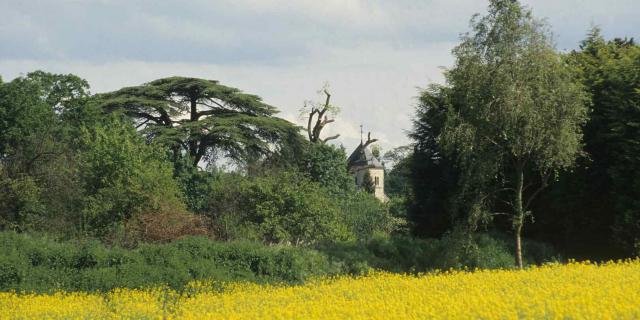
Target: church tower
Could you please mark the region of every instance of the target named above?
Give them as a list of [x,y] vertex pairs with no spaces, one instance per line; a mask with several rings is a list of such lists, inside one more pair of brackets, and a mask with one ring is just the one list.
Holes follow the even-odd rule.
[[388,199],[384,191],[384,168],[379,160],[374,155],[369,146],[371,143],[377,141],[376,139],[372,140],[370,138],[370,132],[366,143],[361,142],[349,157],[347,163],[348,172],[354,177],[354,182],[358,189],[364,188],[367,174],[370,176],[373,187],[373,193],[376,198],[385,203]]

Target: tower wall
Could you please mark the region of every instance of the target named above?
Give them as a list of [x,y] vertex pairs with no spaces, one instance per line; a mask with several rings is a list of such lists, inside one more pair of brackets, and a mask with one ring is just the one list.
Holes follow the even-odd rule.
[[367,172],[370,174],[371,178],[375,185],[374,196],[381,201],[384,202],[388,199],[387,198],[384,192],[384,169],[380,168],[374,168],[371,167],[367,168],[359,168],[353,172],[354,176],[355,183],[358,188],[361,188],[365,176]]

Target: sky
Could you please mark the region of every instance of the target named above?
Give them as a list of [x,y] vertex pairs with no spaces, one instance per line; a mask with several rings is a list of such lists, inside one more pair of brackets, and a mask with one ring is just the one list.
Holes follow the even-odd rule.
[[[38,69],[56,73],[73,73],[88,80],[93,93],[106,92],[168,76],[187,76],[218,80],[222,83],[262,97],[265,102],[279,108],[281,117],[301,125],[300,110],[306,100],[321,101],[319,90],[327,83],[332,94],[332,103],[341,108],[336,121],[327,127],[323,135],[342,134],[336,142],[351,151],[360,142],[360,124],[378,140],[383,151],[410,143],[406,135],[411,126],[411,118],[420,89],[443,81],[442,71],[453,64],[451,49],[458,43],[460,34],[469,30],[469,20],[473,14],[486,12],[487,0],[290,0],[174,0],[73,0],[0,0],[0,76],[6,81]],[[640,0],[520,0],[539,18],[545,19],[551,27],[558,49],[564,51],[575,49],[593,25],[600,26],[605,37],[640,37]]]

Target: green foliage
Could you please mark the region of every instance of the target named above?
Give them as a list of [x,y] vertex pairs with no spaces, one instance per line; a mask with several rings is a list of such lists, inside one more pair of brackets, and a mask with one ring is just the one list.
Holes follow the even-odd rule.
[[73,210],[73,198],[77,193],[77,185],[74,180],[74,155],[71,151],[67,126],[63,119],[67,111],[78,106],[89,95],[87,82],[73,75],[59,75],[37,71],[0,85],[0,194],[0,228],[8,228],[22,230],[45,228],[68,229],[64,218],[68,212]]
[[395,196],[390,198],[385,204],[386,209],[387,208],[390,219],[393,223],[393,228],[391,232],[406,234],[410,232],[412,227],[412,223],[409,219],[409,210],[408,212],[409,201],[407,197],[403,196]]
[[360,188],[365,192],[370,193],[368,194],[373,194],[375,193],[375,189],[376,187],[372,177],[369,171],[366,171],[363,177],[363,179]]
[[311,143],[307,145],[302,162],[300,166],[300,171],[306,175],[313,181],[318,183],[323,187],[333,193],[336,194],[354,190],[354,186],[353,179],[347,171],[347,160],[344,148],[339,148],[332,145],[321,143]]
[[193,279],[206,279],[224,281],[238,281],[299,283],[310,277],[335,273],[337,269],[331,265],[326,257],[317,251],[292,247],[266,246],[253,243],[239,242],[221,243],[198,237],[189,238],[162,245],[144,245],[134,250],[127,250],[119,248],[107,248],[97,242],[55,242],[50,239],[4,232],[0,236],[0,246],[3,254],[0,258],[0,290],[19,290],[41,292],[51,292],[56,290],[75,291],[105,291],[117,288],[137,288],[167,285],[179,289]]
[[38,156],[50,150],[46,150],[48,140],[60,138],[61,125],[56,113],[61,113],[65,110],[77,105],[88,96],[88,85],[86,81],[73,75],[63,75],[46,73],[41,71],[29,72],[25,77],[17,78],[8,83],[0,84],[0,157],[5,158],[11,155],[23,154],[23,156]]
[[127,219],[137,213],[157,210],[165,206],[179,211],[183,208],[180,189],[173,177],[173,167],[166,157],[166,152],[154,144],[147,144],[131,125],[114,118],[110,121],[100,126],[84,130],[79,140],[78,170],[83,189],[80,207],[82,227],[85,232],[101,236],[106,236]]
[[[581,87],[555,50],[545,25],[536,19],[518,3],[510,0],[491,0],[487,16],[474,18],[471,23],[474,34],[463,35],[461,44],[453,50],[456,60],[455,66],[447,72],[446,77],[450,92],[447,120],[439,141],[449,155],[455,155],[462,170],[463,190],[478,191],[473,203],[496,210],[490,202],[498,200],[505,202],[510,213],[517,244],[516,256],[521,267],[520,234],[526,217],[531,215],[531,203],[540,192],[533,187],[526,191],[526,187],[537,185],[539,190],[545,187],[550,177],[558,171],[572,167],[581,152],[582,142],[581,126],[586,122],[586,97]],[[481,215],[469,221],[474,224],[481,219]]]
[[[441,237],[445,232],[453,227],[457,220],[462,220],[467,216],[468,204],[473,202],[467,197],[462,197],[463,193],[458,189],[460,171],[455,162],[455,156],[444,153],[438,141],[446,122],[450,95],[448,87],[436,86],[431,86],[421,92],[413,121],[413,128],[409,135],[415,144],[412,155],[406,158],[399,164],[401,169],[406,165],[408,171],[407,178],[411,191],[408,200],[408,219],[413,224],[412,232],[416,235],[424,237]],[[467,185],[467,189],[473,189],[471,185]]]
[[342,239],[349,237],[348,231],[341,222],[341,214],[339,208],[320,185],[307,179],[303,175],[292,172],[279,172],[274,174],[250,179],[233,174],[220,176],[219,180],[213,186],[207,213],[218,227],[219,236],[230,239],[245,238],[271,243],[309,244],[319,240]]
[[380,158],[381,156],[381,149],[379,145],[377,144],[375,144],[370,147],[371,149],[372,155],[376,158]]
[[212,188],[218,175],[215,170],[201,170],[190,162],[183,158],[179,162],[175,163],[175,176],[182,190],[187,208],[192,212],[197,213],[202,213],[206,210],[209,199],[209,195],[213,192]]
[[373,236],[382,234],[387,235],[400,229],[404,224],[404,220],[399,217],[395,217],[390,214],[389,209],[371,194],[364,192],[353,192],[341,195],[337,198],[342,215],[343,222],[352,235],[354,235],[356,239],[365,240],[372,238]]
[[251,161],[262,156],[272,154],[273,145],[279,145],[284,140],[290,140],[291,133],[297,133],[297,128],[288,121],[272,116],[277,112],[275,108],[262,102],[259,96],[244,93],[237,89],[219,84],[219,81],[179,77],[170,77],[153,81],[139,86],[123,88],[117,91],[96,96],[95,101],[100,107],[110,111],[121,111],[133,118],[137,125],[143,126],[149,137],[173,150],[175,159],[181,158],[184,152],[195,167],[203,160],[213,161],[221,154],[237,160]]
[[485,234],[477,234],[470,238],[466,232],[460,228],[456,228],[444,235],[440,241],[442,253],[438,260],[437,260],[441,267],[464,268],[512,268],[514,260],[513,249],[508,246],[506,241],[501,241]]
[[254,239],[258,238],[254,231],[250,234],[249,230],[243,230],[240,224],[242,223],[249,213],[244,211],[242,193],[243,189],[250,183],[249,179],[239,174],[231,173],[225,173],[216,176],[213,180],[209,181],[208,193],[203,194],[206,200],[206,204],[202,208],[201,213],[212,220],[215,238],[223,240]]
[[[349,242],[327,243],[318,246],[318,250],[288,246],[268,246],[246,242],[217,242],[201,237],[191,237],[165,244],[147,244],[131,250],[116,247],[108,248],[96,241],[60,242],[44,237],[37,237],[9,232],[1,232],[0,237],[0,290],[14,290],[31,292],[76,291],[106,291],[116,288],[140,288],[166,285],[179,290],[188,282],[197,279],[206,279],[220,281],[249,281],[261,283],[272,283],[276,282],[299,283],[313,277],[343,273],[362,274],[374,268],[397,272],[421,272],[430,270],[468,267],[505,268],[512,265],[512,258],[504,241],[487,235],[477,235],[475,255],[459,255],[459,240],[451,235],[441,240],[428,239],[424,240],[407,237],[375,237],[365,242]],[[550,261],[550,255],[540,261]]]
[[578,168],[572,172],[561,175],[557,185],[543,195],[543,203],[538,210],[544,213],[545,224],[534,230],[537,237],[551,240],[576,257],[605,259],[626,257],[634,253],[640,230],[638,223],[640,219],[639,192],[640,149],[637,142],[640,120],[640,93],[636,90],[640,85],[640,48],[633,40],[623,39],[604,40],[598,28],[594,28],[578,49],[567,55],[566,60],[585,86],[592,100],[590,119],[584,129],[585,151],[589,157],[579,162]]
[[592,96],[593,106],[592,120],[587,127],[587,150],[592,154],[595,165],[591,170],[603,174],[606,169],[607,179],[605,184],[611,187],[609,193],[616,212],[613,225],[614,235],[628,252],[640,252],[640,176],[640,147],[637,140],[640,135],[640,72],[640,47],[631,40],[615,39],[606,43],[598,29],[594,29],[588,39],[583,42],[580,52],[573,52],[568,59],[581,71],[582,80],[587,86]]
[[24,229],[28,226],[28,222],[38,216],[42,215],[46,209],[41,200],[41,195],[42,191],[33,178],[29,176],[13,179],[2,176],[0,191],[0,206],[1,211],[0,220],[0,226],[7,229],[20,230]]
[[247,211],[254,213],[245,221],[247,227],[256,229],[262,235],[262,239],[268,242],[290,242],[295,244],[310,243],[318,240],[329,239],[339,239],[347,236],[346,232],[339,223],[340,214],[338,208],[332,205],[330,200],[316,184],[307,181],[296,175],[285,173],[275,177],[266,177],[257,179],[256,184],[247,186],[243,193]]
[[38,85],[40,89],[39,96],[42,101],[58,113],[63,113],[71,111],[82,106],[86,98],[90,95],[88,82],[84,79],[72,74],[54,74],[38,70],[27,74],[25,79]]
[[[421,239],[404,236],[396,236],[392,237],[380,236],[372,238],[367,241],[326,243],[319,246],[319,250],[328,255],[333,264],[340,267],[342,273],[359,274],[364,274],[372,268],[386,270],[394,272],[424,272],[438,269],[442,270],[470,268],[483,268],[487,269],[502,268],[512,268],[514,258],[512,254],[513,248],[504,235],[498,234],[477,234],[471,240],[458,229],[448,233],[440,239]],[[525,259],[529,264],[553,261],[557,259],[555,251],[549,247],[535,242],[525,240]]]
[[0,114],[2,118],[0,140],[0,227],[23,231],[40,230],[73,237],[80,229],[83,233],[102,237],[111,236],[116,227],[122,227],[126,219],[138,212],[160,210],[182,210],[180,193],[172,177],[173,168],[166,158],[164,150],[155,145],[148,145],[131,125],[103,115],[96,109],[85,105],[88,94],[88,83],[74,75],[59,75],[37,71],[0,86]]
[[55,115],[52,108],[39,98],[38,93],[42,90],[37,84],[23,78],[18,78],[9,83],[3,84],[0,88],[0,155],[4,160],[12,156],[16,156],[20,153],[24,153],[25,157],[30,156],[38,150],[35,150],[35,140],[42,137],[46,132],[55,122]]
[[248,239],[271,243],[311,244],[318,241],[332,241],[350,239],[367,239],[378,233],[388,234],[397,230],[405,223],[401,217],[393,217],[385,206],[371,195],[363,192],[347,191],[337,192],[335,188],[331,189],[324,188],[318,183],[309,180],[305,175],[295,172],[287,172],[277,171],[261,177],[248,178],[237,174],[219,173],[207,189],[211,191],[206,197],[209,201],[203,213],[210,217],[213,223],[215,236],[222,239]]
[[412,174],[411,169],[411,164],[413,152],[413,146],[402,146],[385,153],[384,158],[385,161],[389,161],[393,163],[391,170],[385,170],[385,177],[384,181],[385,185],[385,193],[390,197],[398,196],[403,197],[408,197],[411,193],[410,175]]
[[487,16],[471,21],[475,34],[463,36],[462,42],[454,51],[457,60],[454,68],[447,73],[447,80],[451,90],[451,104],[446,126],[441,136],[443,145],[453,150],[466,161],[466,165],[483,170],[481,175],[494,176],[493,172],[515,169],[509,168],[505,161],[528,166],[536,172],[546,172],[571,166],[580,150],[581,134],[580,126],[586,121],[585,97],[554,49],[543,25],[517,4],[511,1],[493,0]]

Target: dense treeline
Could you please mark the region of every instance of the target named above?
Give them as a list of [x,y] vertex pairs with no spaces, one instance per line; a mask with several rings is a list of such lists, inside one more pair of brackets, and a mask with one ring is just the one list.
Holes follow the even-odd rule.
[[[320,138],[322,128],[333,121],[324,112],[337,114],[326,89],[326,102],[309,105],[308,140],[298,126],[277,117],[277,109],[255,96],[212,80],[178,77],[165,78],[107,93],[91,94],[88,82],[76,76],[36,71],[0,84],[0,230],[5,231],[1,249],[11,253],[0,260],[0,284],[6,289],[46,290],[58,276],[65,279],[64,289],[95,289],[169,282],[178,287],[190,279],[208,277],[236,280],[301,281],[309,275],[364,272],[369,266],[394,271],[416,271],[454,267],[504,267],[542,262],[561,257],[603,259],[633,256],[640,252],[640,47],[631,39],[605,40],[595,28],[574,52],[557,53],[547,26],[514,0],[491,0],[488,15],[473,17],[470,32],[461,36],[461,43],[453,50],[455,65],[445,73],[446,84],[429,86],[420,93],[410,136],[414,143],[385,153],[384,160],[394,164],[384,180],[389,201],[382,203],[364,188],[357,189],[348,171],[345,149],[325,143],[338,137]],[[150,250],[180,265],[153,266]],[[87,282],[77,277],[99,276],[104,286],[73,287]],[[106,258],[115,253],[129,261],[123,269]],[[152,278],[137,278],[123,270],[147,270]],[[27,234],[42,234],[66,243],[59,244]],[[274,270],[263,271],[261,256]],[[82,264],[89,249],[92,266]],[[27,274],[42,274],[42,280],[28,279]],[[191,257],[177,251],[193,249]],[[221,252],[236,252],[214,259]],[[295,275],[286,274],[287,265]]]
[[[187,235],[206,235],[219,240],[247,239],[268,243],[310,244],[320,241],[365,239],[378,232],[391,233],[398,225],[385,206],[366,193],[356,191],[346,170],[346,158],[343,150],[329,145],[305,142],[293,124],[273,116],[276,109],[261,102],[259,98],[209,81],[185,78],[162,79],[140,87],[126,88],[113,93],[89,95],[87,82],[72,75],[58,75],[37,71],[2,85],[2,137],[0,225],[5,230],[45,232],[64,238],[92,237],[114,245],[135,246],[138,241],[168,241]],[[215,165],[221,156],[235,168],[223,171]],[[180,117],[183,110],[191,110],[187,120]],[[167,122],[149,124],[147,117]]]
[[640,47],[631,39],[615,39],[607,41],[601,36],[597,28],[581,44],[579,49],[567,55],[567,62],[574,67],[579,78],[592,100],[590,119],[584,128],[584,156],[573,171],[561,174],[554,185],[543,195],[538,208],[544,215],[539,219],[540,224],[532,231],[532,235],[553,241],[559,246],[582,257],[617,257],[640,253],[640,207],[638,202],[640,191],[638,171],[640,164],[640,150],[638,143],[640,136],[640,68]]
[[[530,38],[545,39],[545,32],[540,23],[516,3],[493,0],[489,16],[474,21],[474,34],[464,36],[462,44],[453,51],[458,59],[454,68],[447,71],[447,85],[428,87],[420,96],[411,137],[414,141],[414,152],[403,158],[390,174],[409,188],[409,214],[414,234],[421,236],[439,236],[455,228],[462,228],[472,232],[481,227],[513,234],[514,226],[528,225],[523,229],[525,236],[551,243],[567,257],[602,259],[618,258],[638,254],[638,201],[640,194],[637,172],[640,156],[638,147],[640,112],[640,48],[632,39],[605,40],[595,27],[578,49],[566,54],[548,53],[554,65],[538,78],[534,76],[545,63],[541,54],[526,56]],[[525,182],[522,198],[531,198],[530,206],[517,216],[510,215],[516,201],[508,193],[515,191],[513,170],[520,162],[535,165],[522,171],[525,179],[533,179],[529,185]],[[512,144],[507,154],[501,151],[509,139],[517,136],[520,131],[523,135],[518,142],[524,147],[550,132],[549,139],[539,141],[538,155],[528,161],[518,161],[523,149]],[[565,162],[554,169],[541,167],[541,154],[551,164],[558,159]],[[564,86],[552,78],[554,74],[564,73]],[[508,63],[515,66],[506,75],[502,73]],[[532,103],[532,113],[524,114],[527,103]],[[480,55],[474,56],[473,49],[478,46]],[[518,50],[525,50],[518,56],[510,56]],[[574,152],[563,159],[562,152]],[[561,138],[570,132],[574,138]],[[523,79],[513,78],[520,72]],[[551,87],[543,89],[546,81]],[[573,89],[574,97],[567,96]]]
[[[4,254],[0,263],[0,284],[6,289],[45,290],[52,288],[87,290],[169,283],[177,287],[194,278],[261,281],[299,281],[309,276],[366,270],[369,262],[342,263],[343,267],[331,267],[325,254],[315,261],[314,247],[332,248],[334,243],[366,242],[375,237],[385,237],[397,232],[404,226],[403,220],[393,216],[388,207],[366,192],[356,190],[346,169],[345,149],[304,140],[297,126],[275,116],[275,108],[262,103],[259,97],[206,80],[174,77],[111,93],[92,95],[87,82],[75,76],[36,71],[0,85],[0,230],[29,234],[44,234],[53,239],[64,240],[63,244],[5,234],[1,244]],[[180,244],[150,248],[149,243],[167,243],[190,236],[205,236],[211,240],[184,240],[204,246],[201,257],[185,257]],[[269,271],[244,270],[235,260],[254,265],[264,256],[284,265],[278,267],[282,275]],[[128,262],[115,265],[105,256],[115,252]],[[272,245],[301,247],[297,249],[269,249]],[[213,260],[211,250],[228,252]],[[249,241],[254,244],[236,245],[221,242]],[[148,258],[145,250],[161,250]],[[295,263],[306,263],[306,267],[298,271]],[[77,260],[90,259],[91,266]],[[158,265],[152,259],[165,261]],[[88,249],[87,257],[80,257]]]

